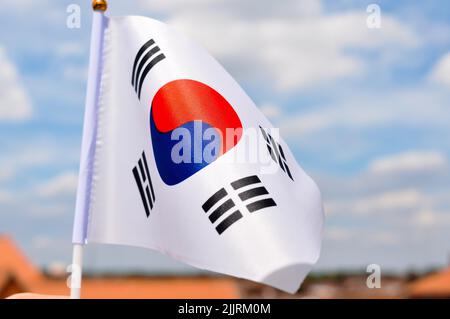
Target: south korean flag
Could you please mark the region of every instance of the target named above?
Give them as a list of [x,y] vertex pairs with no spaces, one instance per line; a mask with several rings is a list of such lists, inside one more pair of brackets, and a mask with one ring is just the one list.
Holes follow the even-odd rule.
[[[88,162],[91,168],[89,179],[82,175],[79,182],[79,198],[87,198],[88,205],[78,201],[74,231],[74,243],[105,243],[145,247],[159,251],[196,267],[264,283],[292,293],[297,291],[301,283],[319,258],[322,234],[323,214],[320,191],[310,177],[300,168],[288,147],[274,128],[230,75],[205,51],[161,22],[146,18],[133,16],[108,19],[105,24],[98,103],[93,123],[95,143],[82,146],[92,152]],[[81,214],[88,214],[87,218],[79,218]]]

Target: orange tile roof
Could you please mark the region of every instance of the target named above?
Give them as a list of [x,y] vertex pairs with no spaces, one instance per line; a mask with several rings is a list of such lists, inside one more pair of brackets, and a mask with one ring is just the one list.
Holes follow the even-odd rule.
[[411,297],[422,297],[439,298],[441,297],[450,298],[450,267],[444,270],[420,279],[412,283],[409,288],[409,293]]
[[[195,298],[239,298],[237,285],[234,279],[226,277],[103,277],[101,278],[84,278],[82,284],[82,298],[134,298],[138,299],[161,298],[190,299]],[[41,274],[39,270],[32,265],[7,236],[0,236],[0,296],[1,294],[2,284],[10,278],[14,278],[29,292],[52,295],[69,295],[65,279],[51,279]]]
[[4,286],[4,284],[5,286],[10,277],[8,272],[0,268],[0,291]]
[[[206,298],[239,298],[236,284],[233,279],[222,278],[172,277],[167,278],[149,277],[144,277],[142,278],[100,278],[96,279],[88,278],[84,279],[82,285],[82,298],[116,299],[117,298],[149,299],[166,298],[185,299]],[[49,280],[39,282],[33,285],[31,291],[41,293],[53,295],[67,295],[69,291],[65,284],[65,281],[59,280]]]
[[4,235],[0,235],[0,267],[5,273],[5,271],[15,275],[15,276],[19,281],[24,283],[36,280],[42,277],[40,272],[25,256],[16,246],[13,242],[8,236]]

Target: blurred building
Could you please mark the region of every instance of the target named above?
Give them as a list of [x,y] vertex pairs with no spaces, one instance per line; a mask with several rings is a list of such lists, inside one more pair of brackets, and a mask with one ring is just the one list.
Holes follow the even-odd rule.
[[[171,298],[185,299],[190,298],[239,298],[238,288],[235,281],[230,278],[198,276],[180,277],[153,277],[121,276],[119,277],[99,277],[91,278],[87,277],[83,279],[82,296],[86,298]],[[23,255],[10,238],[0,235],[0,298],[5,298],[13,294],[27,292],[54,295],[69,295],[69,290],[64,276],[54,277],[43,274]]]
[[[306,280],[297,294],[292,295],[268,286],[245,280],[228,277],[193,276],[98,276],[94,277],[84,276],[83,281],[82,294],[83,298],[134,298],[138,299],[161,298],[177,298],[181,299],[206,298],[364,298],[450,298],[450,268],[412,281],[404,276],[382,276],[381,289],[369,289],[366,284],[367,274],[363,273],[355,273],[316,275],[312,274]],[[17,293],[28,292],[53,295],[69,295],[69,290],[66,284],[66,275],[64,267],[59,266],[46,273],[42,272],[27,259],[10,238],[0,235],[0,299]]]
[[415,298],[450,298],[450,266],[448,268],[436,273],[431,274],[415,281],[409,286],[409,293],[410,297]]
[[247,298],[296,298],[319,299],[390,299],[407,298],[406,279],[402,277],[387,276],[382,278],[382,284],[380,289],[371,289],[367,287],[366,282],[367,276],[362,274],[347,274],[345,275],[329,278],[326,276],[315,278],[313,274],[304,282],[299,292],[295,295],[291,295],[272,288],[248,281],[240,281],[240,287],[241,295]]

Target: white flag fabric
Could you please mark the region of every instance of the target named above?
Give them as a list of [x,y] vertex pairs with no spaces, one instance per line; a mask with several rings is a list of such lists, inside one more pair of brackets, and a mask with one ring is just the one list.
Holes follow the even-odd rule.
[[[89,201],[85,212],[87,216],[85,225],[76,222],[74,226],[74,242],[84,244],[93,242],[136,246],[154,249],[195,267],[264,283],[292,293],[296,291],[319,257],[322,236],[323,212],[320,193],[315,183],[299,166],[290,150],[270,123],[236,82],[207,52],[163,23],[144,17],[131,16],[106,18],[102,57],[100,65],[101,78],[96,116],[90,126],[94,127],[95,142],[82,147],[89,148],[91,173],[88,179],[80,177],[79,192]],[[234,136],[228,137],[228,129],[233,129]]]

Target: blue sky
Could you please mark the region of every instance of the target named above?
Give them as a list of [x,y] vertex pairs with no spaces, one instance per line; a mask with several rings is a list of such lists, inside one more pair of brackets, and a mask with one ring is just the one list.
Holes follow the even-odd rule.
[[[303,168],[317,181],[323,192],[327,217],[322,256],[317,269],[363,268],[375,262],[386,269],[401,271],[446,265],[450,254],[450,178],[449,169],[450,147],[450,5],[445,1],[329,1],[208,0],[125,1],[110,0],[109,15],[139,14],[161,19],[194,38],[212,52],[282,132]],[[70,242],[83,114],[90,32],[90,1],[0,1],[0,232],[10,233],[31,258],[40,265],[70,262]],[[160,271],[196,271],[156,253],[141,249],[92,246],[87,249],[87,268],[101,270],[134,269]],[[81,5],[81,29],[70,29],[66,27],[67,7],[70,3]],[[367,5],[377,3],[381,9],[381,29],[367,28]]]

